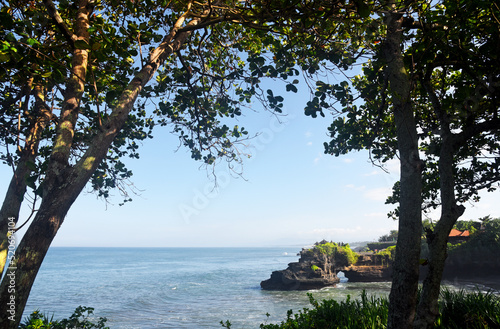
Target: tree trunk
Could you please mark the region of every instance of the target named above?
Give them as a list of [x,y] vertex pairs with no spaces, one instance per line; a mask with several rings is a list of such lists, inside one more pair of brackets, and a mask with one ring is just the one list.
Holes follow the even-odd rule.
[[52,241],[66,214],[74,200],[70,200],[66,194],[67,189],[60,189],[58,194],[57,191],[48,198],[44,199],[41,206],[32,223],[23,238],[16,251],[16,255],[7,268],[5,276],[0,286],[0,304],[2,308],[1,312],[7,317],[0,319],[0,328],[17,328],[19,324],[33,284],[41,264]]
[[451,134],[447,128],[441,128],[444,132],[443,144],[441,148],[439,162],[441,206],[441,214],[440,219],[436,225],[434,232],[427,237],[429,247],[428,272],[424,281],[416,318],[415,323],[415,328],[424,329],[428,329],[433,328],[434,323],[439,313],[438,304],[438,300],[440,292],[440,285],[447,255],[447,247],[448,237],[450,232],[457,220],[465,211],[465,207],[461,206],[457,206],[456,201],[454,188],[455,184],[453,173],[453,160],[454,150],[452,142]]
[[26,183],[24,179],[25,177],[30,171],[26,165],[26,162],[21,160],[16,167],[15,171],[8,187],[0,212],[0,273],[3,273],[7,261],[9,250],[10,241],[12,241],[13,247],[15,247],[15,240],[10,240],[8,234],[12,233],[14,228],[18,221],[19,213],[26,189]]
[[29,114],[32,116],[30,129],[26,139],[25,145],[6,193],[0,212],[0,273],[3,273],[6,264],[9,251],[10,242],[16,240],[9,240],[8,233],[13,231],[13,226],[17,224],[21,207],[27,187],[26,178],[32,171],[28,163],[34,164],[38,150],[39,143],[41,134],[50,121],[52,115],[51,109],[47,107],[44,101],[44,89],[41,85],[36,85],[33,90],[35,101],[33,112]]
[[[38,212],[16,251],[15,259],[9,268],[0,285],[0,300],[1,314],[7,314],[8,318],[0,318],[0,329],[17,328],[29,296],[30,291],[42,262],[51,243],[62,223],[69,209],[106,155],[109,147],[115,137],[122,128],[141,90],[150,80],[169,55],[179,50],[190,34],[189,30],[184,32],[177,32],[183,23],[186,16],[182,16],[176,23],[171,33],[167,35],[161,45],[151,52],[149,60],[135,77],[131,81],[118,100],[118,104],[113,110],[108,121],[104,122],[101,130],[97,133],[83,156],[74,166],[70,166],[63,155],[68,154],[65,145],[72,139],[71,125],[60,127],[55,149],[60,140],[62,147],[53,151],[44,185],[44,196]],[[185,27],[190,28],[196,26],[201,19],[195,18]],[[67,119],[70,125],[73,121],[73,115],[68,112]]]
[[403,16],[395,11],[391,11],[386,15],[387,36],[383,46],[383,53],[387,66],[387,77],[389,81],[393,104],[393,110],[397,132],[398,148],[400,159],[401,174],[400,179],[399,225],[398,241],[396,247],[395,261],[393,267],[393,278],[390,295],[389,315],[387,328],[407,329],[413,327],[417,298],[420,249],[420,238],[422,230],[421,215],[421,193],[422,189],[421,174],[422,164],[418,152],[418,139],[410,95],[411,86],[409,77],[405,70],[401,51],[402,35],[402,22]]

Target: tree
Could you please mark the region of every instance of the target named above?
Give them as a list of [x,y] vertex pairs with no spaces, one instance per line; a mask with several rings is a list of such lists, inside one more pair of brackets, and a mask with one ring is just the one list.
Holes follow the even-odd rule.
[[[325,144],[325,152],[337,156],[353,150],[368,149],[373,161],[381,164],[397,156],[401,164],[401,176],[388,202],[400,204],[393,214],[399,221],[399,233],[390,299],[389,328],[424,328],[432,325],[437,313],[437,300],[444,261],[446,257],[446,240],[453,225],[464,211],[464,203],[478,200],[478,192],[482,190],[494,191],[498,184],[499,147],[498,138],[498,36],[499,8],[488,0],[473,5],[463,1],[442,1],[430,3],[423,1],[385,1],[356,2],[357,11],[354,19],[340,21],[324,20],[311,27],[315,34],[313,40],[305,45],[309,55],[303,68],[311,76],[331,63],[345,70],[355,62],[364,61],[363,74],[354,77],[351,81],[334,84],[317,77],[316,88],[304,111],[309,116],[325,115],[324,110],[333,110],[335,119],[329,130],[332,140]],[[441,207],[441,218],[427,236],[430,246],[429,271],[417,311],[416,298],[419,268],[420,236],[422,229],[422,210]],[[348,38],[350,42],[339,47]],[[351,84],[358,93],[353,93]]]
[[380,242],[397,241],[398,233],[398,231],[396,230],[391,230],[390,233],[382,236],[377,240]]
[[[329,4],[313,2],[315,15],[297,17],[284,33],[289,36],[284,43],[269,49],[275,54],[274,58],[278,65],[295,65],[301,68],[310,86],[316,84],[316,89],[311,88],[311,99],[306,103],[305,114],[314,117],[318,115],[325,116],[324,110],[332,110],[333,106],[329,99],[334,98],[344,109],[335,113],[338,117],[330,129],[333,140],[330,144],[326,143],[326,152],[338,155],[353,150],[367,148],[374,151],[377,158],[387,160],[398,154],[401,161],[401,177],[398,192],[400,226],[394,271],[388,327],[411,328],[416,308],[420,246],[422,189],[421,174],[424,165],[420,159],[417,127],[411,97],[412,83],[404,62],[402,45],[406,37],[403,33],[404,13],[411,10],[407,3],[353,1],[354,8],[341,8],[344,16],[326,15],[328,11],[339,3]],[[369,103],[372,113],[358,112],[347,81],[336,84],[322,81],[323,75],[337,69],[348,70],[353,64],[370,57],[380,71],[374,69],[372,78],[383,78],[382,102]],[[287,90],[296,92],[298,87],[290,86]],[[386,102],[386,90],[391,103]],[[381,140],[374,141],[379,135]]]
[[[258,55],[265,44],[262,40],[270,31],[261,24],[277,16],[258,2],[221,1],[213,2],[173,1],[102,1],[80,0],[76,2],[46,0],[31,2],[2,2],[1,15],[0,73],[2,128],[0,135],[3,147],[2,160],[13,168],[13,177],[1,209],[0,228],[2,267],[10,261],[0,287],[0,303],[9,317],[0,319],[0,328],[17,328],[35,278],[45,255],[72,204],[85,186],[89,185],[100,197],[107,198],[110,189],[117,188],[122,192],[125,202],[130,201],[126,183],[132,174],[120,159],[125,156],[139,158],[137,141],[152,137],[152,129],[156,126],[168,126],[179,139],[179,143],[191,149],[191,157],[212,166],[219,158],[231,163],[240,161],[236,143],[247,134],[244,128],[228,126],[229,119],[241,114],[244,104],[249,103],[252,97],[263,100],[273,111],[280,112],[282,98],[263,94],[259,86],[263,63]],[[33,216],[26,221],[30,225],[14,253],[10,253],[9,244],[17,227],[21,203],[30,201],[33,208]],[[294,75],[295,71],[280,70],[281,74]],[[246,62],[241,56],[247,51]]]
[[[312,36],[303,35],[303,43],[287,45],[298,58],[298,62],[310,80],[315,80],[316,88],[305,108],[305,114],[314,117],[318,115],[325,116],[324,110],[332,110],[337,118],[329,129],[333,140],[329,143],[325,143],[326,153],[340,155],[352,150],[369,149],[377,160],[384,162],[398,154],[401,165],[401,175],[398,191],[400,197],[398,201],[399,229],[394,268],[388,328],[411,328],[416,308],[420,246],[422,190],[421,173],[424,165],[420,159],[417,126],[414,111],[414,105],[411,99],[412,82],[405,64],[402,46],[406,39],[402,26],[405,21],[405,13],[411,11],[406,3],[354,1],[356,10],[345,15],[348,19],[338,20],[324,19],[310,22],[309,29],[313,31]],[[366,61],[368,57],[366,73],[371,73],[364,82],[374,87],[370,90],[362,90],[360,98],[364,98],[366,103],[358,108],[351,90],[349,82],[345,81],[338,84],[322,81],[322,74],[314,74],[320,71],[327,74],[333,69],[349,70],[356,61]],[[360,83],[356,77],[353,82],[358,88]],[[343,110],[334,110],[339,103]],[[325,7],[320,6],[316,10],[320,12]],[[308,54],[303,57],[297,54]]]
[[[384,162],[398,155],[401,163],[401,179],[395,186],[395,194],[387,201],[400,204],[395,214],[399,219],[399,231],[388,327],[409,328],[427,328],[432,326],[437,312],[437,301],[446,252],[446,241],[452,227],[465,210],[464,203],[475,200],[480,190],[494,190],[498,184],[499,146],[498,59],[498,22],[499,8],[489,1],[472,4],[465,1],[441,1],[433,3],[415,1],[406,3],[392,3],[385,13],[387,30],[380,35],[382,42],[378,43],[370,62],[363,68],[363,74],[354,78],[352,82],[362,104],[358,106],[352,101],[355,97],[349,94],[335,95],[330,87],[322,87],[323,93],[336,96],[344,107],[329,129],[333,140],[325,145],[327,153],[339,155],[352,150],[369,149],[374,160]],[[429,273],[425,279],[418,310],[415,317],[415,303],[421,228],[420,211],[424,209],[441,207],[441,218],[427,237],[430,246]]]

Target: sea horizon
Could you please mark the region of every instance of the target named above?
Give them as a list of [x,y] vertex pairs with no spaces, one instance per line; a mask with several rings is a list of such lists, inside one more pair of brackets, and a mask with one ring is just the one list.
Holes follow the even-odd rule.
[[335,287],[312,291],[265,291],[260,288],[260,282],[269,278],[272,271],[285,269],[289,263],[299,260],[297,254],[303,247],[142,247],[67,247],[57,246],[49,250],[33,287],[23,318],[35,310],[53,315],[55,319],[68,318],[78,305],[93,307],[95,317],[107,317],[109,327],[113,329],[150,328],[222,328],[219,322],[229,320],[235,328],[258,328],[261,323],[279,322],[285,319],[288,310],[297,311],[310,306],[307,293],[311,293],[319,299],[332,298],[343,300],[349,295],[356,299],[363,289],[378,295],[386,295],[391,283],[357,284],[340,284]]

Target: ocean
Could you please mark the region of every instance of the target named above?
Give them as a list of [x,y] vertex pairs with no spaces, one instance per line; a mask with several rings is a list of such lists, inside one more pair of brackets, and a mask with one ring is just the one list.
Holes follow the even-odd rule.
[[[260,290],[260,281],[270,278],[271,271],[285,269],[288,263],[297,261],[300,247],[246,248],[56,248],[49,250],[32,289],[24,316],[36,310],[58,319],[69,317],[79,305],[95,308],[94,315],[108,318],[107,324],[111,329],[140,328],[222,328],[220,321],[230,320],[233,329],[258,328],[261,323],[276,323],[285,319],[288,310],[297,311],[310,306],[306,290],[285,292]],[[364,288],[369,295],[388,295],[390,283],[347,283],[311,292],[316,299],[332,299],[343,300],[349,295],[354,298],[358,298]]]

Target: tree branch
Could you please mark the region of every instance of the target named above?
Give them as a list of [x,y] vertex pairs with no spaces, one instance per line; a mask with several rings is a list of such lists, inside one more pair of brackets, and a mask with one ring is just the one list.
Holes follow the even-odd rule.
[[61,31],[67,40],[71,45],[73,47],[74,47],[74,43],[77,39],[77,36],[74,34],[72,32],[66,25],[57,10],[52,0],[43,0],[43,4],[44,3],[48,13],[55,21],[56,25]]
[[[178,28],[183,22],[186,16],[182,15],[178,20],[172,30],[158,47],[151,52],[149,59],[144,66],[131,81],[119,97],[117,106],[114,108],[110,116],[103,124],[103,129],[96,134],[87,150],[71,170],[70,174],[76,176],[75,183],[82,189],[93,174],[101,161],[105,158],[110,145],[125,123],[132,108],[143,87],[149,82],[167,57],[179,50],[189,36],[189,32],[178,32]],[[196,18],[187,24],[188,27],[199,24],[200,19]]]

